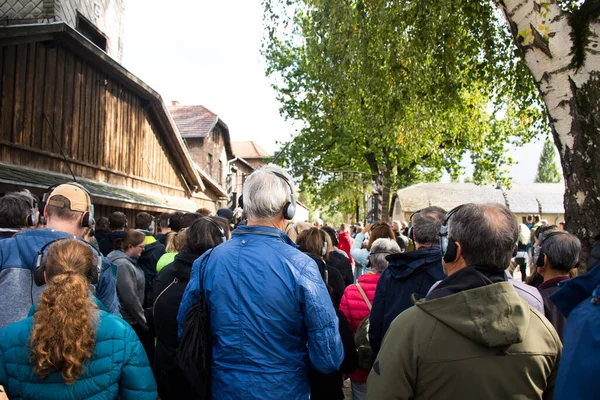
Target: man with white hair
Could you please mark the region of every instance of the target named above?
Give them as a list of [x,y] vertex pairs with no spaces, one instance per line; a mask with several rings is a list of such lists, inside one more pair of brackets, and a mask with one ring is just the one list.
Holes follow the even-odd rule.
[[296,249],[295,245],[284,233],[288,221],[293,218],[296,206],[293,181],[285,171],[275,166],[269,166],[253,172],[247,179],[243,187],[244,210],[249,222],[232,232],[232,238],[196,260],[179,310],[178,319],[180,336],[187,313],[199,296],[200,279],[210,312],[212,344],[211,397],[222,399],[308,399],[310,391],[308,377],[309,364],[320,373],[331,373],[338,370],[344,355],[343,348],[338,331],[338,320],[327,290],[314,261]]

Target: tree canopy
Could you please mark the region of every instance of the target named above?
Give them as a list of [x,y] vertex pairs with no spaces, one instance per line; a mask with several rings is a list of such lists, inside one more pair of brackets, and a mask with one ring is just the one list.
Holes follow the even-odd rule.
[[556,165],[555,148],[553,144],[550,140],[546,140],[544,144],[543,150],[540,156],[538,165],[537,174],[535,180],[536,183],[558,183],[561,179],[561,175]]
[[438,179],[442,169],[457,177],[461,173],[459,162],[468,154],[475,166],[474,180],[479,183],[487,179],[506,181],[505,167],[512,162],[504,154],[508,145],[524,143],[546,126],[535,85],[525,65],[520,62],[507,27],[491,1],[422,0],[418,1],[306,0],[264,0],[266,33],[263,50],[285,116],[302,122],[302,128],[286,149],[282,159],[302,181],[304,189],[312,190],[321,201],[330,201],[348,192],[355,196],[365,181],[350,181],[341,174],[322,173],[314,167],[327,171],[350,170],[364,172],[367,181],[380,175],[383,188],[396,189],[418,181]]

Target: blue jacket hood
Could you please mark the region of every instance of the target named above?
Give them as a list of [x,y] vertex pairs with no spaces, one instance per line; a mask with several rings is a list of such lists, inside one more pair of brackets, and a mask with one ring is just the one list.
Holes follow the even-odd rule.
[[567,317],[575,307],[592,295],[594,291],[600,284],[600,266],[599,264],[586,274],[561,282],[559,290],[550,296],[550,298],[561,312]]
[[48,243],[59,239],[70,238],[77,238],[74,236],[62,231],[45,228],[46,229],[32,230],[26,230],[14,236],[21,258],[26,266],[31,266],[32,270],[34,268],[34,264],[37,254],[42,247]]
[[[389,263],[388,268],[390,270],[391,276],[395,279],[405,279],[413,275],[421,266],[425,265],[429,266],[441,262],[442,256],[440,249],[437,246],[432,248],[426,248],[411,252],[393,254],[386,257]],[[425,271],[431,276],[437,280],[441,280],[445,278],[445,275],[441,274],[436,268],[429,268]]]

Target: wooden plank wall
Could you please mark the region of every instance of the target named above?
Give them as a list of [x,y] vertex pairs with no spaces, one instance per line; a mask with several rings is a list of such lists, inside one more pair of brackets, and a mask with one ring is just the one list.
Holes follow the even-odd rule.
[[50,42],[41,42],[0,47],[0,154],[2,162],[69,174],[69,169],[61,154],[63,150],[76,175],[103,182],[180,197],[185,195],[184,185],[166,144],[148,112],[142,105],[142,100],[67,49]]

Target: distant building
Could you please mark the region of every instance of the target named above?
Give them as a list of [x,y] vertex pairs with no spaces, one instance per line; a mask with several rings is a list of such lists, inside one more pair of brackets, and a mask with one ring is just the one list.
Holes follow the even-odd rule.
[[0,26],[61,22],[66,23],[114,59],[120,62],[122,60],[123,46],[124,16],[125,0],[2,0],[0,6]]
[[228,126],[215,113],[200,105],[180,105],[178,101],[173,101],[169,110],[195,164],[206,188],[204,192],[206,204],[206,208],[217,210],[219,208],[227,206],[228,196],[226,185],[226,177],[229,173],[229,161],[234,159]]
[[235,157],[244,159],[252,168],[256,168],[259,166],[263,166],[267,165],[267,159],[272,156],[266,151],[259,146],[256,142],[252,141],[232,141],[232,147],[233,153]]
[[497,188],[493,186],[478,186],[472,183],[421,183],[397,191],[392,200],[393,219],[408,221],[413,213],[428,206],[439,206],[448,211],[461,204],[468,203],[498,203],[507,205],[518,218],[518,222],[522,222],[522,217],[531,214],[540,214],[542,219],[547,219],[550,224],[557,224],[564,220],[564,192],[565,188],[563,183],[550,183],[514,184],[510,190]]
[[0,86],[3,90],[0,111],[0,194],[26,187],[39,196],[51,185],[76,180],[91,192],[97,216],[107,216],[116,209],[124,210],[130,219],[140,210],[155,213],[178,210],[192,211],[204,205],[201,195],[205,186],[160,96],[69,25],[60,23],[0,26]]

